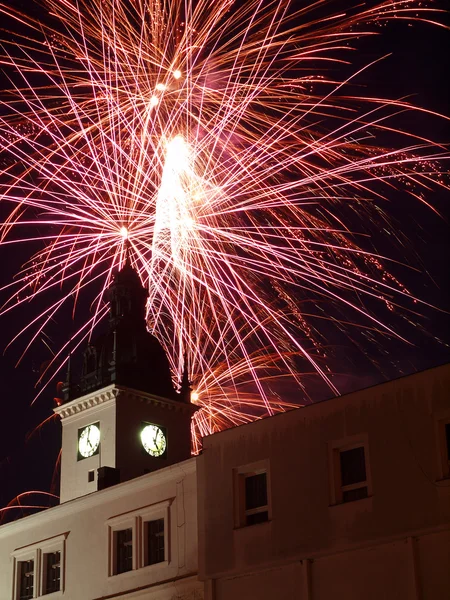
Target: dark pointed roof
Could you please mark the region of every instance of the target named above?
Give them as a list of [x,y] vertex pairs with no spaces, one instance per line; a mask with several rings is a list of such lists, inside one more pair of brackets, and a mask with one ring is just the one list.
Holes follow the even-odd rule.
[[141,283],[140,277],[127,258],[125,265],[115,274],[113,282],[108,290],[109,310],[109,330],[88,346],[84,353],[81,376],[76,383],[68,382],[64,390],[64,400],[68,401],[114,383],[173,400],[186,401],[185,394],[178,394],[174,388],[168,359],[159,341],[146,328],[146,304],[148,293]]

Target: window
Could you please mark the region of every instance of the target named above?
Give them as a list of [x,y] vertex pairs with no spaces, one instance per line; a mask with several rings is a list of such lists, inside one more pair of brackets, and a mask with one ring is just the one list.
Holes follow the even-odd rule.
[[115,532],[116,558],[116,563],[115,574],[118,574],[131,571],[133,567],[133,532],[132,528],[126,528],[128,529],[120,530]]
[[331,502],[332,505],[346,503],[370,497],[372,493],[371,481],[369,465],[368,444],[368,437],[366,433],[361,435],[353,436],[334,442],[329,443],[329,451]]
[[449,423],[445,423],[445,438],[446,448],[447,460],[450,464],[450,421]]
[[57,551],[44,554],[44,573],[45,575],[44,594],[48,594],[53,592],[60,591],[61,587],[61,552]]
[[133,569],[137,568],[136,563],[136,541],[139,536],[138,531],[138,522],[131,512],[126,514],[115,517],[107,521],[108,529],[109,558],[108,567],[108,572],[109,576],[115,576],[132,571]]
[[235,527],[249,526],[270,521],[269,483],[268,461],[261,461],[234,470],[235,492]]
[[19,600],[28,600],[33,598],[34,590],[34,560],[27,560],[25,561],[20,561],[18,565],[19,567],[19,594],[18,596]]
[[164,518],[154,520],[145,522],[146,528],[146,554],[144,560],[144,565],[152,565],[165,561],[165,548],[164,525]]
[[115,576],[138,569],[149,568],[147,569],[160,568],[170,563],[170,508],[174,498],[150,505],[110,518],[106,523],[108,530],[108,553],[109,557],[108,566],[108,576]]
[[245,521],[246,525],[251,525],[263,522],[268,520],[267,491],[267,476],[266,471],[258,474],[245,476]]
[[88,473],[88,482],[93,482],[95,479],[95,474],[94,470],[89,470]]
[[365,456],[364,447],[360,446],[349,450],[344,450],[340,451],[340,468],[341,480],[342,502],[347,502],[367,497],[368,493],[366,475]]
[[446,479],[450,478],[450,416],[448,411],[447,411],[439,417],[444,417],[436,421],[437,427],[437,434],[438,446],[440,457],[440,477]]
[[70,532],[65,533],[45,539],[12,551],[14,577],[13,582],[13,600],[26,600],[60,592],[55,597],[59,598],[64,591],[64,569],[66,540]]

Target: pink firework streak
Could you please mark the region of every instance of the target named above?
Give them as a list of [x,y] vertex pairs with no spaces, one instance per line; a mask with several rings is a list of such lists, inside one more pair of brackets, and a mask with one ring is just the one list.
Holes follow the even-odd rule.
[[419,113],[431,119],[444,118],[403,100],[373,97],[359,83],[384,57],[362,64],[357,45],[372,36],[382,36],[391,19],[439,25],[442,12],[414,1],[378,2],[338,12],[336,2],[319,1],[296,11],[295,2],[282,1],[101,1],[45,0],[42,22],[0,6],[16,30],[14,37],[5,31],[1,64],[10,77],[9,89],[2,95],[0,142],[3,168],[0,197],[7,214],[1,226],[1,244],[7,248],[41,243],[12,282],[3,288],[6,298],[0,313],[6,318],[22,305],[50,299],[11,341],[22,340],[21,356],[43,336],[68,305],[74,313],[80,298],[89,298],[92,313],[66,343],[57,346],[38,383],[46,383],[62,369],[68,353],[83,344],[108,311],[104,293],[127,254],[149,291],[148,325],[167,351],[176,381],[180,379],[185,354],[200,411],[195,419],[195,450],[201,435],[293,406],[280,401],[274,382],[284,377],[298,388],[300,403],[309,400],[304,369],[316,373],[336,394],[322,325],[347,331],[364,330],[367,344],[387,337],[403,337],[385,315],[400,313],[413,321],[419,301],[386,268],[387,260],[365,243],[370,228],[389,228],[389,196],[401,189],[412,200],[427,204],[426,192],[444,186],[442,163],[449,157],[444,145],[396,126],[400,115]]

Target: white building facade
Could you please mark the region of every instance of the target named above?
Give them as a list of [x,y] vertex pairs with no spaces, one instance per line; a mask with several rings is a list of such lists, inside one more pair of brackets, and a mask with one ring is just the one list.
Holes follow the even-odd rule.
[[201,600],[203,585],[197,580],[197,542],[196,459],[193,458],[140,477],[66,502],[58,506],[0,527],[0,600],[17,600],[25,598],[92,600],[148,598],[158,600]]

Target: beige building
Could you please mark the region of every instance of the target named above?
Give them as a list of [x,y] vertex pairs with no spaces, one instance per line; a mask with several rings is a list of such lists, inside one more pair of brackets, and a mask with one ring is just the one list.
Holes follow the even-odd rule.
[[350,600],[444,600],[450,597],[450,364],[368,389],[302,408],[204,438],[203,454],[198,459],[199,487],[199,570],[206,585],[205,596],[208,600],[328,600],[332,598]]
[[203,585],[198,582],[197,571],[196,458],[177,464],[94,493],[70,500],[58,506],[0,527],[0,600],[18,600],[22,598],[85,600],[115,599],[196,600],[203,598]]

